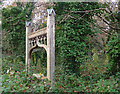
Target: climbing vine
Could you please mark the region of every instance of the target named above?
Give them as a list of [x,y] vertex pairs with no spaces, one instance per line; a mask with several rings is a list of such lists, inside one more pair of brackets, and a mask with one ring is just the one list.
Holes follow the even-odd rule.
[[[80,63],[84,63],[88,58],[88,52],[89,52],[92,45],[89,41],[90,39],[87,35],[92,36],[97,32],[92,26],[91,28],[91,24],[94,24],[94,20],[92,18],[95,14],[99,14],[102,12],[99,8],[103,7],[99,4],[97,3],[84,2],[80,3],[57,3],[55,7],[56,15],[57,13],[56,20],[56,26],[57,26],[60,28],[56,30],[56,49],[58,48],[60,50],[56,50],[60,53],[59,56],[62,57],[63,61],[60,61],[64,63],[67,68],[64,69],[67,71],[67,75],[68,73],[68,71],[74,73],[78,72],[79,75],[80,68],[79,70]],[[99,9],[96,11],[94,11],[94,9]],[[60,6],[61,8],[61,9],[59,8]]]
[[31,12],[32,14],[33,5],[32,3],[28,3],[23,6],[25,7],[19,6],[21,5],[17,6],[8,6],[7,8],[3,8],[2,11],[2,21],[3,37],[3,49],[2,47],[3,53],[6,53],[10,55],[20,55],[24,56],[25,54],[25,31],[26,33],[25,26],[25,21],[30,20]]

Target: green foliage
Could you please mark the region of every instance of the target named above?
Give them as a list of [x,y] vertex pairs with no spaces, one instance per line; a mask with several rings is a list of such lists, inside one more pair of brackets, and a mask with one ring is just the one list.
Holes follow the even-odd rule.
[[25,72],[26,71],[24,71],[19,73],[15,72],[13,75],[7,74],[5,74],[1,77],[5,78],[2,80],[3,90],[5,92],[12,92],[10,91],[15,92],[46,92],[48,91],[50,87],[49,83],[51,83],[47,80],[43,80],[41,81],[37,79],[31,75],[29,75],[27,76]]
[[76,77],[76,75],[75,74],[65,75],[63,71],[62,70],[61,65],[56,72],[55,83],[55,87],[51,90],[49,91],[52,92],[118,92],[120,91],[119,86],[119,78],[120,80],[119,72],[116,74],[118,75],[112,76],[108,78],[101,77],[99,80],[97,77],[98,76],[92,77],[91,76],[93,75],[83,75],[87,73],[82,74],[80,77]]
[[[52,88],[51,89],[50,83],[51,82],[46,79],[40,80],[34,77],[31,72],[28,74],[26,73],[24,63],[23,65],[22,61],[17,60],[16,65],[13,64],[16,64],[11,61],[10,63],[10,56],[9,58],[3,59],[3,69],[4,71],[2,73],[2,82],[3,92],[36,92],[34,93],[41,92],[60,92],[118,92],[120,91],[119,86],[120,75],[119,71],[115,76],[110,76],[112,77],[106,78],[106,79],[102,77],[99,79],[95,78],[97,77],[92,78],[91,75],[84,75],[85,73],[80,76],[81,77],[76,77],[76,75],[71,73],[72,74],[68,75],[64,74],[64,70],[62,66],[58,66],[56,67],[55,82],[55,86]],[[11,70],[7,73],[6,73],[9,68],[11,67]],[[13,67],[10,66],[15,66]],[[18,67],[19,66],[21,67]]]
[[110,40],[109,40],[106,48],[107,52],[110,56],[110,61],[108,69],[110,76],[112,74],[116,74],[116,72],[120,72],[120,41],[119,40],[118,33],[113,33],[111,36]]
[[34,73],[38,72],[36,73],[40,72],[44,74],[45,75],[47,75],[47,57],[46,50],[42,48],[39,48],[37,49],[38,51],[32,53],[31,64],[31,71]]
[[95,48],[92,50],[93,54],[92,59],[87,60],[85,63],[81,64],[80,68],[81,72],[80,73],[85,75],[83,76],[90,75],[91,78],[95,78],[98,79],[102,77],[103,75],[105,78],[105,73],[107,72],[109,64],[109,55],[107,54],[102,53],[104,52],[98,52]]
[[[95,21],[92,19],[93,15],[100,14],[104,13],[100,10],[89,12],[75,12],[78,11],[87,11],[100,8],[103,5],[96,2],[81,2],[76,3],[57,3],[54,8],[56,12],[56,67],[54,83],[55,81],[55,87],[51,89],[50,81],[46,80],[39,80],[31,75],[34,73],[40,73],[46,75],[46,52],[40,49],[40,54],[37,52],[32,53],[31,69],[29,74],[26,73],[25,68],[24,55],[25,45],[25,21],[30,19],[25,17],[27,16],[30,17],[32,9],[32,4],[30,3],[25,6],[20,3],[18,7],[9,7],[2,10],[3,14],[3,34],[4,32],[3,41],[3,51],[13,55],[14,54],[18,56],[11,56],[3,58],[2,74],[3,80],[2,79],[3,92],[120,92],[119,86],[120,78],[120,72],[118,72],[120,68],[120,53],[119,49],[120,45],[120,41],[118,40],[119,36],[119,32],[114,30],[109,37],[108,43],[105,48],[106,54],[104,51],[100,52],[94,47],[93,49],[93,44],[91,41],[93,35],[98,32],[98,29],[92,28],[91,25],[93,25]],[[92,52],[92,57],[88,56],[88,52]],[[111,74],[117,74],[115,75],[109,76],[106,72],[108,72]],[[9,70],[8,74],[6,72]],[[119,14],[114,14],[117,15]]]
[[[8,58],[4,58],[3,61],[3,65],[2,70],[3,68],[2,75],[2,80],[3,78],[2,82],[3,92],[48,92],[49,88],[51,87],[50,85],[50,81],[49,81],[46,79],[40,80],[34,77],[32,71],[28,74],[27,72],[26,74],[25,67],[24,63],[20,60],[18,59],[20,58],[17,58],[15,63],[14,60],[10,61],[11,60],[9,56]],[[7,74],[8,69],[9,71]]]
[[[32,3],[27,3],[25,8],[19,7],[18,6],[14,7],[11,6],[7,8],[3,8],[2,11],[2,21],[3,37],[3,47],[2,49],[4,53],[15,55],[23,55],[23,57],[25,53],[24,49],[25,51],[25,30],[26,32],[25,27],[25,21],[30,20],[31,12],[33,8],[33,7]],[[27,15],[28,17],[28,18],[26,17]]]
[[[101,6],[101,5],[97,3],[91,2],[93,3],[88,2],[76,3],[64,3],[58,2],[60,3],[57,3],[54,9],[55,9],[56,15],[56,23],[59,28],[58,30],[56,27],[56,52],[60,54],[57,55],[56,53],[56,56],[61,57],[63,60],[64,66],[66,67],[65,70],[70,70],[66,72],[78,73],[76,74],[79,75],[79,69],[80,63],[82,63],[86,61],[88,55],[88,51],[90,51],[90,47],[92,47],[93,46],[89,43],[89,39],[88,35],[93,36],[96,32],[92,27],[91,29],[91,24],[93,24],[94,20],[92,18],[93,15],[99,13],[101,13],[101,11],[87,12],[89,13],[82,12],[78,13],[75,11],[85,11],[94,9],[102,7]],[[58,48],[60,49],[57,49]]]
[[[120,5],[120,1],[118,4],[118,10],[116,11],[111,11],[110,9],[112,8],[109,8],[110,11],[114,16],[113,18],[113,16],[108,14],[109,13],[105,13],[109,16],[107,17],[106,15],[105,19],[110,23],[109,27],[111,28],[107,31],[108,33],[107,41],[105,47],[106,53],[108,53],[110,58],[109,63],[109,65],[107,69],[108,69],[108,73],[109,75],[113,75],[117,73],[118,72],[120,72],[120,18],[119,20],[120,16],[119,18],[120,14],[120,7],[119,9]],[[108,8],[109,6],[109,4],[105,4],[107,5]]]
[[105,79],[101,79],[98,81],[97,82],[95,85],[96,87],[92,90],[95,92],[119,92],[119,86],[118,79],[115,78],[117,77],[112,76],[108,79],[103,80]]

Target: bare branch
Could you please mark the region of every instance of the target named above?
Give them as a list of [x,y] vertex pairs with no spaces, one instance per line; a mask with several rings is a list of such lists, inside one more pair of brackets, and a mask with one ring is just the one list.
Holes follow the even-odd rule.
[[[59,22],[59,24],[60,24],[65,21],[68,17],[68,15],[69,13],[65,15],[63,19]],[[57,23],[57,24],[58,24],[58,23]]]
[[104,20],[102,21],[109,25],[112,29],[116,30],[120,30],[120,28],[117,28],[113,26],[106,20],[102,17],[98,15],[95,16],[97,16],[102,20]]
[[99,10],[106,10],[107,12],[106,8],[101,8],[97,9],[90,10],[80,11],[70,11],[73,13],[87,13]]

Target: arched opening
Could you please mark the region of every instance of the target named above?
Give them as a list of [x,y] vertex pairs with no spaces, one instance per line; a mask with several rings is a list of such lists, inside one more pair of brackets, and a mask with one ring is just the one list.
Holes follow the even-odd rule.
[[47,55],[46,51],[43,47],[33,46],[35,47],[31,48],[29,53],[30,59],[30,71],[33,75],[33,73],[37,74],[35,73],[40,73],[44,75],[45,76],[47,76]]
[[[52,81],[50,82],[53,83],[54,74],[55,68],[55,18],[54,20],[55,13],[53,9],[47,9],[48,13],[47,22],[47,27],[36,31],[37,32],[31,32],[33,31],[32,27],[32,23],[30,22],[26,22],[26,71],[30,72],[28,71],[30,71],[30,67],[32,60],[30,62],[30,60],[32,56],[33,50],[38,47],[40,47],[44,48],[44,51],[43,52],[47,51],[46,52],[47,56],[46,54],[47,60],[46,59],[47,65],[47,69],[46,67],[47,71],[47,75],[46,79],[47,78]],[[46,40],[47,37],[47,44],[42,42],[44,41],[42,40]],[[45,58],[44,56],[43,59]],[[45,35],[47,36],[44,36]]]

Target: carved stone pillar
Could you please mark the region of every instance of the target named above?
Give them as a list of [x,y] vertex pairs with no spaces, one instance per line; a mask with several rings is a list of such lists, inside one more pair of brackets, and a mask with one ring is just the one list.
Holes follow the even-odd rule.
[[51,79],[52,84],[53,82],[55,68],[55,19],[54,21],[55,17],[54,18],[55,14],[55,13],[53,9],[47,9],[48,13],[47,24],[47,77],[50,81]]
[[26,22],[26,71],[29,71],[30,67],[30,58],[29,54],[30,46],[29,42],[28,35],[31,31],[31,22]]

